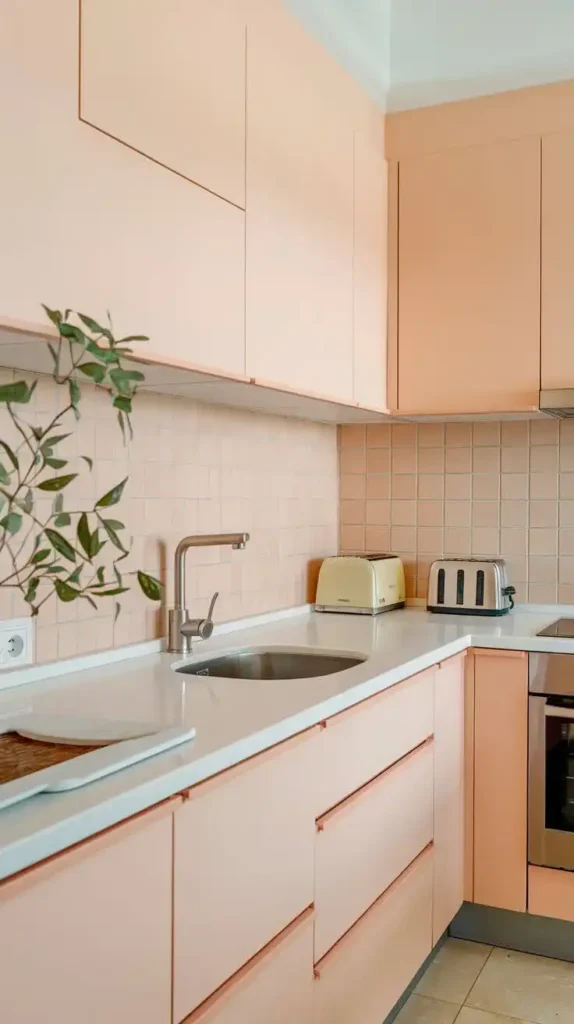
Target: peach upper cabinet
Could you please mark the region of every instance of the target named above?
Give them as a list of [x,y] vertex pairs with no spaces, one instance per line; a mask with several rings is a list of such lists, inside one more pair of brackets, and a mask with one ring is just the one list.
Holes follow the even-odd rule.
[[533,137],[458,147],[400,159],[398,167],[398,281],[396,395],[389,398],[401,414],[489,413],[527,411],[538,407],[540,342],[540,139]]
[[559,132],[542,138],[542,306],[541,389],[574,388],[574,291],[572,284],[574,261],[574,197],[572,187],[574,179],[574,132]]
[[[258,381],[341,400],[384,407],[385,299],[385,193],[382,116],[378,116],[379,133],[368,128],[357,86],[287,10],[263,3],[248,30],[247,63],[246,292],[246,371]],[[360,196],[357,212],[358,260],[354,265],[354,214],[355,178]],[[354,311],[355,279],[359,303]]]
[[245,206],[245,11],[241,0],[130,0],[81,0],[81,73],[80,114],[84,120],[177,173],[241,207]]
[[244,328],[244,161],[245,27],[233,13],[239,1],[186,2],[79,0],[26,0],[5,6],[0,37],[0,91],[8,99],[0,108],[0,133],[4,143],[0,205],[3,244],[0,256],[0,318],[43,324],[41,304],[78,309],[100,319],[110,310],[118,334],[139,333],[151,336],[144,350],[158,361],[219,369],[228,375],[242,375],[245,367]]

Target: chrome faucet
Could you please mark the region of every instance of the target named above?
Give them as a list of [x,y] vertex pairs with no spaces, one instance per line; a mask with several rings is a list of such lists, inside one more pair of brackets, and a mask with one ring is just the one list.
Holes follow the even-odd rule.
[[230,533],[228,534],[202,534],[186,536],[178,544],[175,552],[174,569],[174,599],[175,607],[169,610],[169,623],[168,650],[172,653],[188,654],[191,650],[191,640],[195,638],[208,639],[213,631],[213,611],[218,595],[217,591],[213,596],[206,619],[190,619],[185,604],[185,558],[187,550],[191,547],[214,546],[230,546],[235,549],[244,549],[249,539],[249,533]]

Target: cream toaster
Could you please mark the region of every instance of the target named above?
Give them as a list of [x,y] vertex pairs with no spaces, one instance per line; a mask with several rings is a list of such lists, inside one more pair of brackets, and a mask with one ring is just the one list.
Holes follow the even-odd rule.
[[405,583],[403,566],[400,557],[387,554],[375,554],[371,555],[335,556],[326,558],[322,563],[319,574],[315,606],[317,611],[330,612],[344,612],[368,615],[374,615],[397,608],[403,607],[405,602]]

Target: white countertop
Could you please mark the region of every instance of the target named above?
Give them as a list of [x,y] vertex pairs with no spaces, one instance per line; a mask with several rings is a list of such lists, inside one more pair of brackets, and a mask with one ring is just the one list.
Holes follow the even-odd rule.
[[226,634],[200,644],[201,657],[213,651],[252,645],[310,647],[365,655],[368,661],[332,676],[286,681],[253,681],[190,677],[174,672],[175,656],[167,654],[150,655],[5,690],[0,693],[0,716],[27,709],[37,712],[130,719],[153,723],[160,729],[177,725],[195,726],[197,739],[69,793],[37,796],[0,812],[0,878],[4,878],[161,801],[431,665],[471,646],[522,650],[574,653],[574,640],[536,637],[535,633],[562,615],[574,614],[574,610],[558,607],[528,612],[524,607],[504,617],[490,618],[431,614],[419,608],[393,612],[375,618],[310,612]]

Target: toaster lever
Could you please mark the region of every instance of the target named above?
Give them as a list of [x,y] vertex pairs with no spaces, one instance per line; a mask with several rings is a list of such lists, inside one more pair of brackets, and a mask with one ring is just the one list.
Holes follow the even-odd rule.
[[513,598],[516,592],[515,586],[509,585],[502,588],[502,595],[509,597],[510,603],[510,608],[513,609],[515,605],[514,599]]

